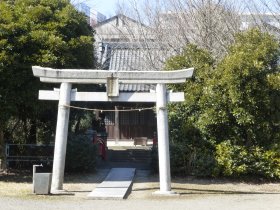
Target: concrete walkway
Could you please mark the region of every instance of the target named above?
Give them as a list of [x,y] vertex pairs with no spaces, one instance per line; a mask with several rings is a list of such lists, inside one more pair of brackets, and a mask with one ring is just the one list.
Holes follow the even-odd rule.
[[107,176],[104,181],[95,188],[88,196],[88,198],[95,199],[100,199],[104,200],[109,199],[124,199],[127,195],[131,189],[132,182],[135,174],[135,168],[112,168]]

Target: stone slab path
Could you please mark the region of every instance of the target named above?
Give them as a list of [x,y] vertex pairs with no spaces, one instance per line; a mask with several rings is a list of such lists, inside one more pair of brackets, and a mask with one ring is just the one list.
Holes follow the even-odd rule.
[[97,186],[88,196],[88,198],[93,199],[98,199],[102,200],[111,199],[122,199],[126,198],[127,195],[131,189],[132,184],[135,173],[135,168],[112,168],[103,182],[98,185]]

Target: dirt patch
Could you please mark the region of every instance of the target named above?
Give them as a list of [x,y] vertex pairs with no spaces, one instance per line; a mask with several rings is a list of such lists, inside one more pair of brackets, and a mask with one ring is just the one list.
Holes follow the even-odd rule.
[[15,197],[35,199],[40,199],[40,198],[44,199],[48,198],[49,199],[62,199],[70,196],[74,198],[86,197],[86,195],[90,193],[95,187],[99,183],[104,179],[108,172],[108,169],[100,170],[91,173],[69,174],[65,173],[64,189],[70,193],[69,195],[55,196],[37,196],[32,193],[33,184],[32,183],[32,171],[19,171],[15,170],[8,173],[0,172],[0,196]]
[[[280,195],[280,183],[261,182],[257,181],[253,182],[238,181],[223,179],[200,179],[192,177],[188,177],[184,178],[172,178],[172,190],[178,194],[175,198],[183,199],[193,197],[201,196],[222,195],[266,195],[273,194]],[[155,191],[159,190],[159,179],[157,175],[152,175],[144,172],[138,171],[135,178],[132,189],[132,192],[128,199],[161,199],[161,197],[153,194]],[[174,199],[174,197],[170,195],[169,199]]]
[[[13,172],[8,174],[0,173],[0,196],[17,197],[31,199],[67,199],[71,196],[71,199],[85,199],[90,192],[95,188],[97,184],[101,183],[108,173],[109,169],[104,169],[91,173],[65,174],[64,189],[71,193],[71,195],[57,196],[37,196],[32,193],[32,172]],[[178,199],[184,199],[192,197],[196,197],[218,195],[268,195],[273,194],[280,195],[280,183],[251,183],[239,181],[210,179],[198,179],[191,177],[186,178],[176,178],[172,179],[172,190],[180,195],[175,197]],[[153,193],[159,189],[159,179],[157,175],[153,175],[148,171],[138,169],[133,184],[131,194],[128,196],[128,200],[138,199],[159,200],[162,198],[153,194]],[[174,199],[173,196],[167,199]]]

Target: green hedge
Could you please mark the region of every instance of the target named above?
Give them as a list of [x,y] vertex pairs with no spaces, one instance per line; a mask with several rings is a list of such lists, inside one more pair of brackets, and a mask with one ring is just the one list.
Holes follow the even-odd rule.
[[210,149],[202,148],[198,148],[192,147],[182,144],[171,144],[170,148],[171,170],[173,175],[179,175],[184,176],[188,175],[201,176],[212,176],[213,172],[215,168],[215,160],[213,154],[213,153]]
[[[269,180],[280,180],[280,153],[275,150],[266,150],[256,146],[248,148],[244,146],[235,145],[228,141],[224,141],[216,146],[213,150],[203,147],[198,148],[189,146],[182,144],[171,144],[170,147],[171,175],[176,176],[220,177],[243,178],[247,177],[262,178]],[[152,149],[152,168],[154,172],[158,172],[158,157],[157,148]]]
[[[170,144],[170,160],[171,174],[177,176],[186,176],[190,175],[197,176],[213,176],[216,165],[215,157],[214,152],[208,149],[204,148],[191,148],[183,144]],[[159,165],[158,164],[158,151],[157,147],[152,149],[152,159],[151,163],[152,171],[157,173]]]
[[248,176],[255,176],[270,179],[280,179],[280,156],[279,152],[272,150],[265,150],[262,148],[257,146],[249,147],[234,145],[229,141],[225,141],[216,146],[216,153],[215,158],[217,162],[217,175],[229,176],[233,177]]

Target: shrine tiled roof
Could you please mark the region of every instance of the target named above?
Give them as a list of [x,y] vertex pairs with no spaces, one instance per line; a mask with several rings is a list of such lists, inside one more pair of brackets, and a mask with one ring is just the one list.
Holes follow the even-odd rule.
[[[159,58],[161,53],[163,53],[163,49],[161,49],[154,43],[146,43],[117,42],[110,42],[106,43],[102,43],[101,64],[101,68],[104,69],[119,71],[117,70],[128,71],[139,71],[158,70],[162,69],[163,63]],[[144,92],[148,92],[156,87],[154,85],[140,84],[120,84],[120,91],[133,92],[131,91]]]

